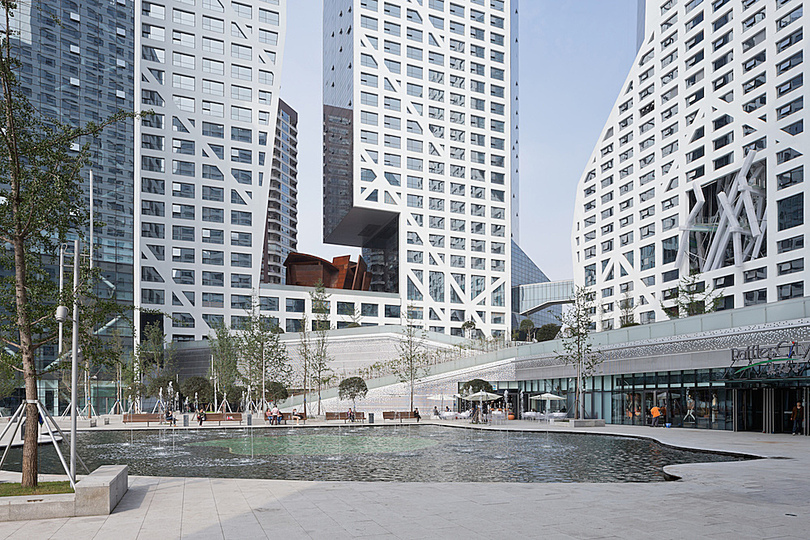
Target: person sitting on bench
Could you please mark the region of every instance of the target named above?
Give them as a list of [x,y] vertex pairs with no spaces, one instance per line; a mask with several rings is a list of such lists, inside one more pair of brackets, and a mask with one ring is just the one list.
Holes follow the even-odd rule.
[[165,417],[167,424],[174,426],[176,426],[176,419],[170,409],[167,409],[166,412]]
[[297,409],[293,409],[291,416],[291,419],[295,420],[295,424],[299,426],[299,422],[302,418],[302,415],[298,414]]
[[352,421],[350,422],[355,422],[356,418],[354,411],[353,412],[352,408],[349,408],[347,414],[347,420]]
[[421,416],[418,409],[419,408],[415,408],[413,412],[413,415],[417,422],[418,424],[419,420],[420,422]]

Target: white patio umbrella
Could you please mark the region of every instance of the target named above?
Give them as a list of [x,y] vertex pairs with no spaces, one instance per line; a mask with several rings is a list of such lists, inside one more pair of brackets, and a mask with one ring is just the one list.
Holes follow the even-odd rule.
[[435,394],[426,396],[426,399],[432,401],[441,401],[441,410],[445,409],[443,403],[445,399],[449,401],[463,397],[457,394]]
[[466,396],[462,396],[462,399],[469,401],[479,401],[479,411],[483,411],[482,405],[484,401],[493,401],[503,398],[500,395],[488,392],[482,390]]
[[553,401],[565,400],[566,398],[549,393],[544,393],[540,395],[530,396],[529,400],[546,400],[546,414],[548,414],[550,407],[550,402]]

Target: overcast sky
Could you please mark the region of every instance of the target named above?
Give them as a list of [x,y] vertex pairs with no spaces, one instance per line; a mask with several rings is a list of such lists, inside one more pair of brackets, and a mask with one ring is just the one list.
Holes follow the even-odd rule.
[[[572,278],[570,235],[576,186],[635,56],[637,0],[521,0],[519,37],[520,49],[519,83],[520,89],[520,245],[552,280]],[[358,249],[324,244],[322,238],[321,110],[322,15],[321,0],[288,0],[287,34],[283,64],[281,97],[299,112],[299,141],[298,250],[331,259],[334,255],[359,253]]]

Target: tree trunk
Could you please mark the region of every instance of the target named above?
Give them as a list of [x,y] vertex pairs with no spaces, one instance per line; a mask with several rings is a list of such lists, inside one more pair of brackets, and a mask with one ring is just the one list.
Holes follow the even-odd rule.
[[17,323],[19,330],[25,387],[25,398],[27,402],[25,410],[26,426],[23,449],[21,487],[37,487],[38,459],[38,410],[35,402],[38,398],[37,387],[37,380],[32,345],[30,320],[27,309],[26,270],[25,252],[22,241],[18,240],[14,243],[16,300],[17,310]]
[[410,409],[408,410],[413,411],[414,409],[413,405],[414,387],[414,381],[413,374],[411,374],[410,387]]

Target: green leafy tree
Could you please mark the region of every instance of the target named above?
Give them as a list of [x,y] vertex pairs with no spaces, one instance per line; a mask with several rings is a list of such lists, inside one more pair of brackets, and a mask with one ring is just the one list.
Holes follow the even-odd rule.
[[[58,246],[67,240],[69,234],[81,234],[87,223],[88,215],[82,189],[82,170],[89,161],[89,140],[108,126],[133,115],[121,112],[99,122],[79,126],[65,125],[39,114],[30,104],[17,74],[21,67],[15,47],[19,41],[12,23],[16,2],[1,0],[4,27],[0,31],[0,243],[0,264],[7,272],[0,281],[0,309],[4,314],[0,330],[0,341],[7,352],[0,360],[21,374],[25,390],[27,427],[22,454],[22,487],[36,487],[38,479],[38,412],[36,404],[38,397],[38,381],[43,372],[58,366],[38,366],[36,360],[38,349],[56,340],[56,324],[53,319],[53,308],[60,303],[71,305],[74,291],[67,292],[60,300],[57,285],[45,266],[58,258]],[[92,323],[107,310],[101,304],[93,302],[94,313],[83,311],[81,341],[86,357],[96,359],[96,354],[104,351]],[[92,295],[91,273],[86,273],[82,283],[88,297]],[[74,153],[72,145],[83,145]]]
[[722,299],[719,292],[710,287],[705,287],[705,282],[699,272],[694,272],[689,275],[682,277],[679,281],[677,289],[677,295],[675,299],[675,305],[664,309],[670,318],[680,318],[714,312],[719,306]]
[[538,328],[535,332],[535,339],[539,342],[547,341],[555,339],[560,332],[561,326],[557,324],[551,323],[547,323]]
[[166,341],[166,336],[158,322],[146,325],[140,342],[136,348],[136,369],[137,382],[147,385],[147,395],[154,396],[153,390],[161,386],[156,386],[151,381],[157,379],[171,379],[176,375],[175,354],[175,347],[173,343]]
[[208,378],[199,376],[193,376],[186,379],[180,383],[180,388],[181,394],[193,402],[196,396],[199,404],[202,405],[209,403],[213,400],[213,391],[210,380]]
[[280,333],[277,324],[270,318],[260,314],[258,298],[255,296],[252,310],[248,311],[238,332],[238,342],[241,355],[240,370],[242,383],[249,386],[251,390],[251,399],[266,399],[266,381],[273,380],[285,383],[291,381],[292,371],[288,359],[286,348],[279,338]]
[[597,367],[603,360],[601,355],[593,351],[590,341],[590,334],[594,327],[592,317],[595,312],[594,301],[594,293],[583,287],[576,287],[571,307],[564,311],[560,318],[563,327],[562,334],[562,344],[563,350],[558,356],[567,363],[574,366],[576,374],[576,390],[575,407],[577,419],[584,418],[585,413],[584,396],[584,378],[593,375]]
[[339,385],[339,399],[342,400],[350,399],[352,402],[352,409],[356,411],[356,399],[362,399],[367,395],[368,389],[367,385],[364,379],[360,377],[350,377],[341,381]]
[[161,394],[161,389],[164,401],[168,401],[169,397],[168,393],[169,383],[172,383],[173,387],[176,385],[176,377],[173,375],[164,374],[162,375],[158,375],[150,378],[146,386],[146,396],[158,398]]
[[463,395],[467,395],[475,393],[480,391],[493,392],[493,388],[490,382],[480,379],[473,379],[462,384],[460,389]]
[[526,318],[521,321],[519,328],[519,334],[521,338],[526,341],[531,341],[533,336],[533,332],[535,328],[535,325],[533,321],[527,318]]
[[232,334],[228,326],[223,323],[218,323],[213,327],[214,333],[209,338],[212,361],[210,376],[212,387],[212,397],[215,402],[218,397],[227,393],[233,395],[234,388],[237,384],[239,377],[238,361],[240,356],[240,346],[238,338]]
[[16,360],[4,351],[0,351],[0,398],[6,397],[12,395],[16,388],[18,388],[22,383],[22,378],[20,372],[12,367]]
[[270,381],[267,385],[267,395],[269,400],[276,403],[285,400],[289,397],[289,392],[286,386],[280,382],[276,381]]
[[334,376],[329,365],[332,360],[328,352],[328,332],[331,327],[329,319],[329,295],[326,291],[323,283],[319,280],[314,290],[310,292],[310,297],[314,319],[314,338],[312,342],[311,355],[309,365],[314,384],[317,389],[318,398],[317,415],[321,415],[321,396],[322,388],[332,380]]
[[425,344],[425,330],[415,325],[409,314],[413,311],[409,308],[406,313],[402,335],[397,345],[399,356],[391,361],[390,365],[392,373],[403,383],[407,383],[409,390],[409,410],[413,410],[413,400],[415,384],[427,375],[430,367],[429,358]]

